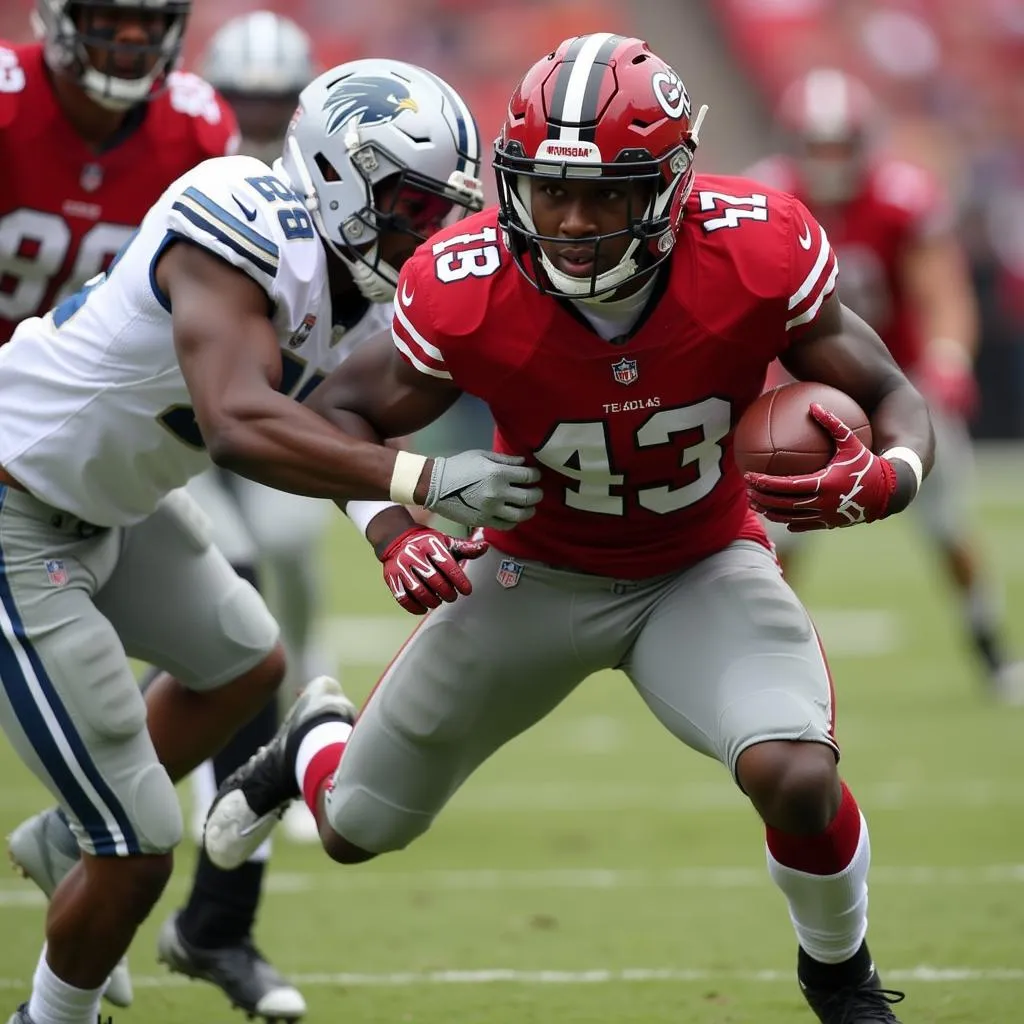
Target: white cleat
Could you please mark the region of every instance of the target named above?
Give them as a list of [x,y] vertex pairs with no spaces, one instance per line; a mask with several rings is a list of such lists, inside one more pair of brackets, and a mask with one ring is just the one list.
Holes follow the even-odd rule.
[[321,676],[309,683],[290,710],[273,739],[223,782],[207,818],[204,837],[204,847],[213,864],[223,870],[233,870],[245,862],[270,834],[292,801],[300,795],[292,766],[286,755],[288,740],[301,725],[319,716],[335,716],[350,724],[355,722],[356,708],[344,694],[339,683],[327,676]]
[[1005,664],[991,676],[991,688],[995,699],[1004,704],[1011,706],[1017,706],[1024,705],[1024,661],[1014,661]]
[[[56,808],[50,808],[22,822],[8,837],[8,850],[12,864],[25,877],[32,880],[49,900],[60,883],[79,861],[79,847],[74,834]],[[103,994],[110,1003],[121,1008],[129,1007],[133,1001],[133,987],[126,958],[122,958],[112,971]]]

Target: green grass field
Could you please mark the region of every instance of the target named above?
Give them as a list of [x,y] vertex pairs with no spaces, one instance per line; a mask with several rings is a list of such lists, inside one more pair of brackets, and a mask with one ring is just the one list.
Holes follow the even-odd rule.
[[[413,1022],[417,1024],[566,1022],[764,1024],[811,1020],[794,981],[795,942],[782,899],[766,878],[760,825],[723,770],[664,735],[620,676],[596,676],[546,722],[495,757],[459,795],[431,833],[408,851],[358,868],[340,868],[312,849],[279,842],[257,937],[272,959],[302,984],[313,1022]],[[984,697],[938,571],[906,522],[896,521],[818,539],[802,591],[820,624],[836,677],[844,771],[870,822],[875,865],[871,900],[872,948],[887,982],[908,992],[901,1018],[908,1024],[1009,1023],[1024,1018],[1024,711],[991,705]],[[393,607],[370,555],[350,528],[340,523],[325,553],[325,572],[337,574],[326,638],[340,658],[344,681],[354,697],[363,697],[413,621]],[[137,1005],[113,1018],[155,1024],[241,1020],[215,990],[169,976],[155,963],[154,930],[185,893],[193,852],[185,843],[169,891],[132,949]],[[1010,636],[1024,652],[1024,454],[985,460],[980,514],[986,551],[1004,576]],[[0,881],[0,1019],[24,997],[41,941],[43,909],[31,885],[13,876]],[[0,741],[0,828],[5,832],[48,798]],[[358,585],[342,578],[342,551],[356,551]]]

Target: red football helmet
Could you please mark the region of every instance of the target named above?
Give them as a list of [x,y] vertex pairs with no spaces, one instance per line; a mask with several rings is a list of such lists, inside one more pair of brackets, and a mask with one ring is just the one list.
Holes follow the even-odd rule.
[[778,121],[793,141],[805,186],[811,199],[822,204],[846,202],[856,195],[861,185],[870,147],[878,121],[877,107],[870,91],[864,83],[844,71],[828,68],[818,68],[810,71],[789,85],[783,94],[777,112]]
[[[691,123],[691,101],[680,77],[641,40],[604,32],[567,39],[528,71],[512,95],[504,125],[494,145],[501,225],[519,269],[541,291],[578,299],[609,293],[641,275],[648,275],[669,256],[675,243],[680,218],[693,181],[692,163],[706,106]],[[624,257],[611,269],[595,273],[589,278],[576,278],[558,270],[545,255],[539,243],[559,240],[538,234],[533,218],[531,180],[551,178],[645,182],[652,186],[648,203],[622,230],[577,241],[599,247],[610,238],[631,238]]]

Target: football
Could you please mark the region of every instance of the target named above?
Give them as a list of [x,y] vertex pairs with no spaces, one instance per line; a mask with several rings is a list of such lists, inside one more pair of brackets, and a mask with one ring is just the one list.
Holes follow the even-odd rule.
[[741,471],[767,473],[775,475],[795,475],[814,472],[824,467],[834,454],[834,440],[827,430],[811,416],[809,408],[812,403],[819,404],[836,415],[851,428],[864,445],[870,448],[872,443],[871,427],[866,414],[854,400],[843,392],[822,383],[798,381],[781,385],[764,393],[745,411],[736,427],[733,442],[734,457]]

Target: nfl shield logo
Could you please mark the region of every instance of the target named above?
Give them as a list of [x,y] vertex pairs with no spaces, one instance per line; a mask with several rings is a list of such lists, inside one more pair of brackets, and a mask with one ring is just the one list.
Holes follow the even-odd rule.
[[303,319],[301,324],[292,335],[288,342],[289,348],[294,349],[299,347],[307,340],[317,321],[317,317],[313,314],[306,314]]
[[500,564],[496,577],[499,584],[505,588],[513,588],[519,584],[524,566],[513,559],[503,559]]
[[637,360],[624,357],[612,365],[612,370],[615,381],[624,385],[629,385],[635,382],[638,378]]
[[63,560],[59,559],[51,559],[44,562],[45,567],[50,585],[57,587],[62,587],[68,583],[68,574]]
[[102,185],[103,179],[103,168],[98,164],[94,163],[90,163],[85,165],[82,169],[80,177],[80,185],[83,190],[90,193],[95,191]]

